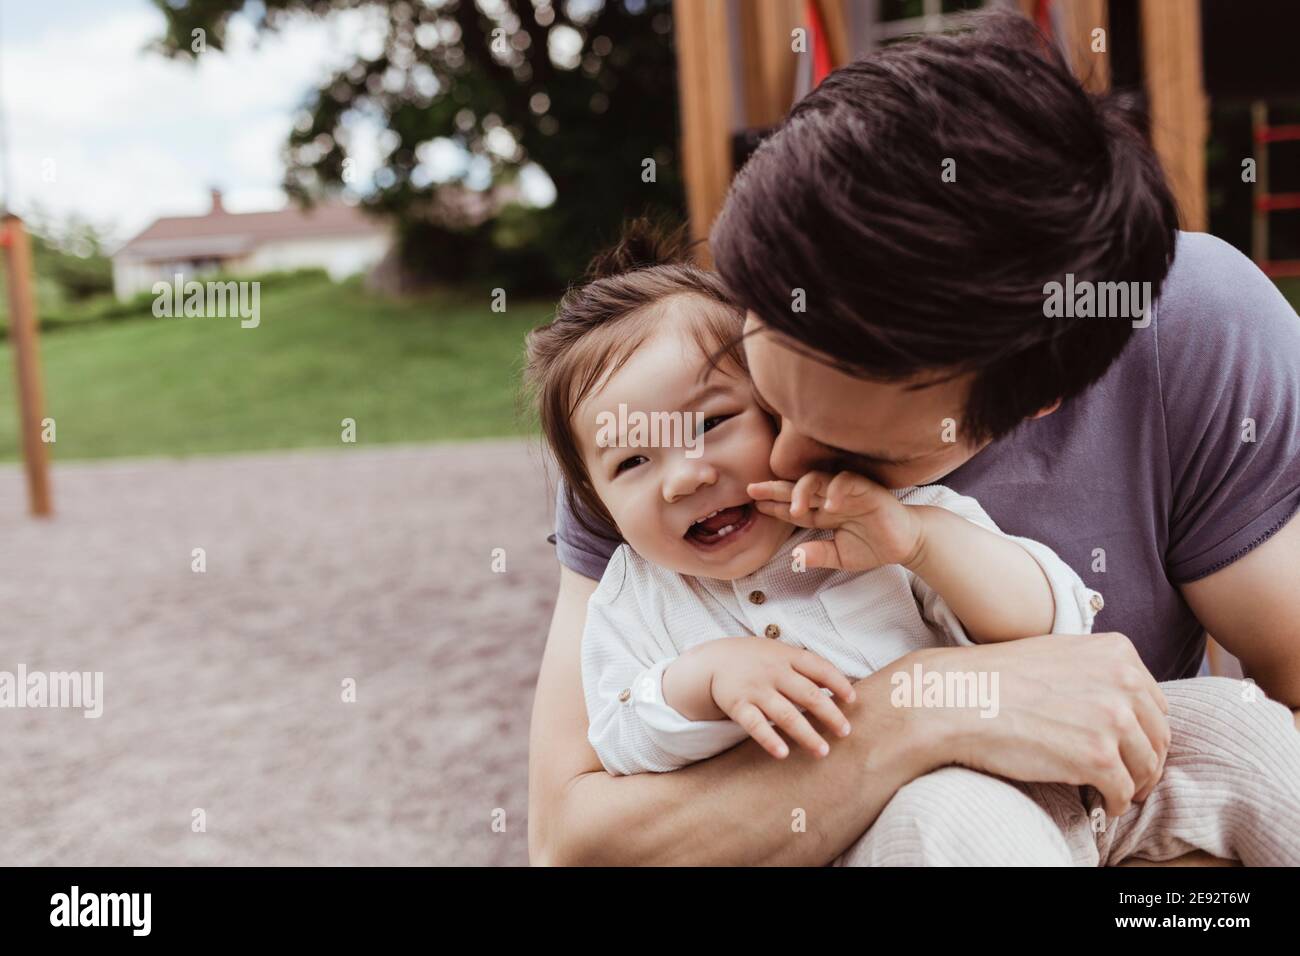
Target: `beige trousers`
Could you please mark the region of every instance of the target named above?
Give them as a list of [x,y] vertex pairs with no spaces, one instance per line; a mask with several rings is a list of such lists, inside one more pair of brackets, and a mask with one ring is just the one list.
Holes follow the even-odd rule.
[[835,866],[1072,866],[1104,866],[1135,858],[1161,862],[1197,849],[1253,866],[1300,866],[1300,740],[1291,711],[1248,683],[1214,676],[1160,684],[1169,704],[1171,739],[1164,775],[1148,798],[1117,818],[1107,819],[1094,788],[1058,784],[1020,783],[959,767],[945,767],[901,787],[868,831],[835,860]]

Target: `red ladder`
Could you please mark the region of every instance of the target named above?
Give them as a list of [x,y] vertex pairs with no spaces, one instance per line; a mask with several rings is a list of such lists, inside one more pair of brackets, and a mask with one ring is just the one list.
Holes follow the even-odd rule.
[[1263,101],[1256,101],[1252,106],[1253,139],[1257,146],[1256,185],[1252,223],[1252,258],[1269,277],[1285,277],[1300,276],[1300,260],[1269,260],[1268,217],[1270,213],[1285,210],[1300,210],[1300,193],[1269,193],[1269,147],[1273,142],[1300,141],[1300,124],[1268,125],[1268,105]]

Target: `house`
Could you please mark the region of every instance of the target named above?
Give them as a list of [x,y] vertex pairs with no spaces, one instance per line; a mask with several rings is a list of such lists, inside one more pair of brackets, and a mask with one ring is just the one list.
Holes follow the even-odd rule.
[[171,281],[177,272],[188,278],[209,273],[248,274],[316,267],[325,269],[335,279],[369,271],[386,255],[393,243],[392,229],[356,207],[337,202],[323,203],[306,212],[294,206],[278,211],[233,214],[224,209],[220,190],[213,189],[211,210],[204,216],[162,217],[122,246],[112,257],[114,292],[121,299],[149,289],[159,280]]

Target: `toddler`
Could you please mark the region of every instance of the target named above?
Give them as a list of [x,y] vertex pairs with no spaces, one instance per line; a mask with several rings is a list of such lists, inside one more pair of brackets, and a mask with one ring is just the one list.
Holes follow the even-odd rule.
[[[619,247],[596,260],[585,282],[566,293],[552,322],[529,335],[527,376],[546,436],[581,521],[622,540],[589,603],[581,656],[591,744],[609,774],[671,771],[752,738],[776,759],[789,755],[786,739],[824,757],[830,746],[820,730],[841,737],[851,731],[837,701],[853,701],[855,681],[920,648],[1010,640],[1044,634],[1088,633],[1104,602],[1048,546],[1002,533],[977,502],[938,484],[889,491],[861,475],[812,472],[793,483],[775,479],[768,468],[775,427],[752,393],[739,340],[743,320],[718,277],[687,264],[643,223],[632,226]],[[1287,709],[1240,682],[1205,678],[1163,683],[1172,735],[1163,777],[1145,801],[1107,821],[1092,787],[1014,782],[957,767],[943,768],[905,786],[837,864],[939,863],[1110,864],[1132,856],[1163,860],[1196,849],[1261,865],[1300,865],[1300,739]],[[997,719],[996,674],[945,687],[939,705],[980,707],[982,716]],[[891,677],[896,704],[930,703],[932,689],[911,686],[923,676],[904,669]]]

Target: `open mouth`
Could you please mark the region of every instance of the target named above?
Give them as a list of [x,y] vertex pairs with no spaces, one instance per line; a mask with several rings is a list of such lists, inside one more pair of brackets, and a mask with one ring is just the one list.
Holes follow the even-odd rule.
[[752,501],[718,510],[695,521],[684,535],[687,540],[698,547],[707,549],[719,547],[737,541],[754,523],[756,514]]

